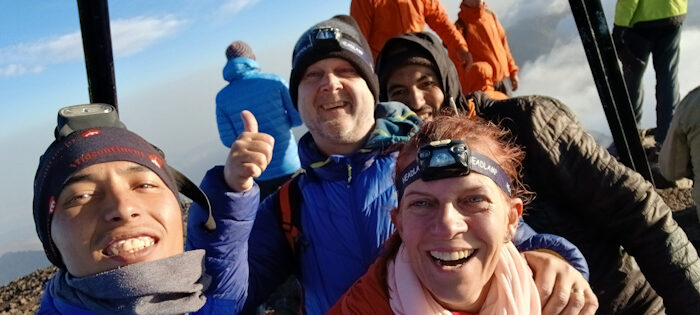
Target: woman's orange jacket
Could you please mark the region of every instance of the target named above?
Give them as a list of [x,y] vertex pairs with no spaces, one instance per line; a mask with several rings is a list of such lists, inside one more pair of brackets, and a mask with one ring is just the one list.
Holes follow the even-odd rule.
[[449,49],[457,51],[461,48],[467,49],[467,44],[464,39],[449,18],[442,4],[437,0],[351,0],[350,15],[357,21],[362,33],[368,41],[375,59],[387,40],[398,35],[411,32],[423,32],[427,23],[438,35]]

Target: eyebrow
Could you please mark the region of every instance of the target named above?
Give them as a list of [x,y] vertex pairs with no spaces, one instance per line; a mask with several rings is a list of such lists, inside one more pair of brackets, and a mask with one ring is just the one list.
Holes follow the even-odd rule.
[[[75,175],[69,178],[63,185],[64,188],[70,185],[78,182],[89,181],[97,181],[94,175],[90,173],[84,174]],[[116,171],[117,174],[124,175],[130,174],[147,172],[151,172],[151,170],[143,166],[139,165],[133,165],[126,168],[121,168]]]
[[[459,192],[459,194],[468,193],[477,193],[481,192],[485,193],[489,190],[488,189],[482,185],[470,185],[472,186],[462,188]],[[404,198],[411,195],[432,196],[434,195],[428,191],[431,188],[428,188],[424,190],[416,190],[410,191],[404,194],[403,198]]]

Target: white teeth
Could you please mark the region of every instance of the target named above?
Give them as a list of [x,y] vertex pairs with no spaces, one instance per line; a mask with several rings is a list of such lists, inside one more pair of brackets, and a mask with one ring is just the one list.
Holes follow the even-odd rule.
[[339,107],[343,107],[344,105],[345,104],[341,101],[340,101],[332,103],[323,105],[322,108],[325,110],[331,109]]
[[472,254],[474,250],[462,250],[460,251],[443,252],[441,251],[430,251],[430,255],[434,258],[438,259],[442,261],[454,261],[462,259],[468,257]]
[[133,253],[147,247],[153,246],[155,242],[153,238],[146,236],[139,236],[141,237],[127,239],[118,241],[109,246],[109,247],[103,251],[109,256],[113,256],[118,255],[122,253]]

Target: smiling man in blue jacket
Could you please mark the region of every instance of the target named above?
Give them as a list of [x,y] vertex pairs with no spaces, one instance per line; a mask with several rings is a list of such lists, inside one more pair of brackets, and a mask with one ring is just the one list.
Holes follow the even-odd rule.
[[[259,188],[254,179],[264,172],[273,155],[274,138],[259,131],[255,116],[248,112],[241,114],[245,129],[233,144],[225,165],[215,167],[206,174],[201,186],[212,202],[213,217],[217,224],[217,233],[207,233],[198,228],[206,218],[206,212],[196,205],[191,206],[188,220],[187,249],[202,248],[207,251],[206,268],[213,278],[210,289],[224,288],[246,300],[245,304],[236,305],[234,312],[251,313],[281,283],[292,273],[296,273],[303,287],[305,314],[324,314],[349,287],[364,273],[379,254],[380,246],[394,232],[389,211],[398,204],[392,176],[397,154],[392,145],[408,140],[421,121],[416,114],[403,104],[395,102],[378,102],[379,84],[373,69],[373,60],[369,47],[352,17],[340,15],[314,25],[301,36],[294,48],[290,84],[290,95],[309,131],[299,140],[299,155],[304,171],[292,183],[298,185],[301,201],[298,210],[301,232],[294,240],[294,249],[288,241],[282,228],[278,210],[280,193],[275,193],[258,205]],[[534,259],[527,262],[537,271],[536,284],[549,283],[551,288],[566,290],[563,305],[567,304],[572,287],[590,289],[580,273],[553,255],[532,252]],[[545,265],[536,263],[548,259],[546,270],[537,268]],[[229,274],[233,271],[234,277],[222,277],[217,274]],[[561,296],[559,291],[552,296]]]

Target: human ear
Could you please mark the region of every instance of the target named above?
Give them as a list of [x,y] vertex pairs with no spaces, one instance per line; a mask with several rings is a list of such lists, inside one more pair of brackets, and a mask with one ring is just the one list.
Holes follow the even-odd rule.
[[396,207],[392,209],[390,213],[392,222],[396,228],[396,229],[400,235],[402,232],[402,226],[401,217],[398,210],[398,207]]
[[519,223],[519,220],[522,214],[523,210],[523,204],[522,199],[518,198],[512,198],[510,201],[510,206],[509,210],[507,214],[507,229],[510,235],[515,235],[516,230]]

